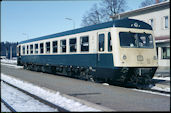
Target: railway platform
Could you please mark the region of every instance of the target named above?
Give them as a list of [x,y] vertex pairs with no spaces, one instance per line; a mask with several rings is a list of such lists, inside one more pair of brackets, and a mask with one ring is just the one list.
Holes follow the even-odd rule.
[[162,77],[170,77],[170,67],[158,67],[157,72],[156,70],[155,76]]

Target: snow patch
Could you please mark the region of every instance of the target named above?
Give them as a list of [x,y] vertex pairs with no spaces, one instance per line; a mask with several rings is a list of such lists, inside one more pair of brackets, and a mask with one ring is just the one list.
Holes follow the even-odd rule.
[[154,76],[153,79],[164,80],[170,81],[170,77],[160,77]]
[[110,86],[109,85],[108,83],[102,83],[102,85]]
[[1,74],[1,79],[10,83],[22,89],[29,91],[31,93],[41,97],[42,98],[51,102],[62,107],[71,111],[101,111],[97,109],[95,109],[95,108],[84,105],[83,104],[78,102],[74,100],[69,99],[61,95],[60,92],[48,90],[49,89],[39,87],[30,83],[25,82],[21,80],[16,79],[13,77],[8,76],[10,75],[6,75],[2,73]]
[[4,63],[17,63],[17,60],[15,59],[10,59],[12,60],[8,59],[1,59],[1,62]]
[[37,112],[35,111],[44,112],[52,112],[57,111],[59,110],[49,107],[49,106],[42,103],[37,100],[36,100],[33,98],[18,90],[17,89],[10,86],[2,82],[1,83],[1,92],[4,92],[2,93],[1,93],[1,97],[10,105],[18,112],[27,112],[32,111]]
[[18,68],[16,69],[23,68],[23,66],[18,66],[13,64],[9,64],[1,63],[1,65],[5,65],[11,67]]

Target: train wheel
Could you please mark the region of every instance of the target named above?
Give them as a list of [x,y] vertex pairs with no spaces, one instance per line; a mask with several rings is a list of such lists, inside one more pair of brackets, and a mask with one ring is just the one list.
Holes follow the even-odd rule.
[[44,74],[46,71],[46,70],[45,66],[43,66],[42,65],[41,70]]
[[38,72],[38,68],[39,66],[38,65],[34,65],[34,71]]
[[86,75],[86,78],[88,81],[95,82],[95,81],[92,75]]
[[27,64],[24,64],[23,68],[26,69],[27,69]]

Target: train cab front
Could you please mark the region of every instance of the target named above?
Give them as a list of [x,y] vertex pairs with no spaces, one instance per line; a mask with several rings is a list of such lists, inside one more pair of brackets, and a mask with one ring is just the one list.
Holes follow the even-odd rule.
[[153,36],[153,32],[152,30],[138,29],[131,29],[119,28],[117,29],[118,39],[117,37],[118,44],[115,45],[114,56],[114,66],[116,67],[120,67],[121,69],[121,78],[124,78],[124,82],[129,82],[135,84],[135,85],[140,84],[150,84],[155,73],[157,69],[158,65],[158,60],[156,52],[156,49],[155,40]]

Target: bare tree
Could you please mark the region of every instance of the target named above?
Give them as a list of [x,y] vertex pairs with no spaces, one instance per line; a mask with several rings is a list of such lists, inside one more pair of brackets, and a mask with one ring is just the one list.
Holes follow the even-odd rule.
[[108,17],[108,19],[110,19],[110,16],[113,16],[122,12],[124,12],[127,7],[126,5],[126,1],[124,0],[103,0],[101,4],[101,6],[103,6],[101,9],[102,14],[105,14],[103,15]]
[[93,7],[94,8],[92,8],[83,16],[82,23],[81,25],[84,26],[92,25],[104,22],[110,21],[111,19],[110,17],[122,12],[124,12],[127,7],[126,5],[126,1],[124,0],[102,0],[101,4],[100,2],[99,5],[100,6],[99,9],[96,3]]
[[92,8],[87,12],[86,13],[83,17],[82,22],[82,26],[84,26],[98,24],[101,22],[101,17],[102,17],[101,13],[98,8],[97,5],[98,4],[94,4]]
[[139,8],[143,7],[155,4],[166,1],[168,0],[144,0],[140,5],[139,7],[141,7]]

